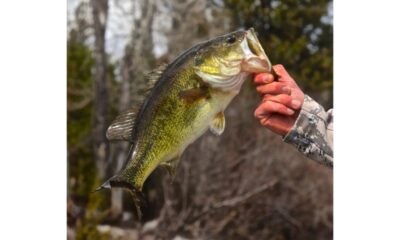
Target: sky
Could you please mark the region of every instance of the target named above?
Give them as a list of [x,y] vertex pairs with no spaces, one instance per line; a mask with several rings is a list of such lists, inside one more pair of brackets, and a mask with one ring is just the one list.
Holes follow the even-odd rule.
[[[129,38],[133,26],[131,25],[136,14],[138,18],[141,13],[135,11],[136,7],[134,7],[131,0],[109,0],[109,12],[106,30],[106,51],[111,58],[111,61],[115,61],[119,59],[123,56],[124,48]],[[157,59],[168,51],[168,41],[162,30],[171,29],[172,25],[172,20],[168,11],[170,8],[165,5],[170,3],[167,1],[160,1],[160,4],[157,4],[157,14],[153,21],[153,30],[152,35],[154,48],[153,53]],[[67,15],[69,23],[74,21],[74,11],[81,1],[89,3],[89,0],[67,0]],[[333,24],[333,4],[329,4],[327,15],[322,17],[321,20],[323,22]],[[88,18],[91,19],[91,13],[88,13]],[[139,1],[135,1],[136,4]]]
[[[106,52],[111,56],[111,60],[115,61],[119,59],[123,56],[124,48],[129,38],[132,28],[133,19],[135,14],[138,15],[139,13],[131,10],[138,9],[133,7],[132,0],[109,0],[109,10],[106,31]],[[155,47],[153,51],[155,57],[160,57],[168,51],[167,43],[167,39],[159,29],[168,29],[172,27],[171,24],[172,20],[167,12],[167,8],[162,4],[157,4],[158,13],[153,22],[153,29],[156,30],[152,32],[153,42]],[[74,20],[74,12],[80,2],[89,2],[89,0],[68,0],[67,12],[68,20],[71,24]]]

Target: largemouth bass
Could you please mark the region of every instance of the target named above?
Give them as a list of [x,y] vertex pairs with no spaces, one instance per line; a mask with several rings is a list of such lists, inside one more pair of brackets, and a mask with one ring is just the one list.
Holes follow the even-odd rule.
[[260,43],[253,29],[246,31],[236,31],[196,45],[183,53],[170,64],[159,68],[152,72],[150,81],[155,81],[155,85],[150,91],[138,111],[131,109],[123,113],[115,119],[107,131],[107,139],[112,140],[125,140],[132,143],[130,153],[122,170],[97,189],[116,187],[123,187],[129,189],[133,195],[140,216],[140,210],[139,205],[141,197],[141,192],[144,182],[157,166],[162,165],[174,176],[180,157],[186,148],[209,129],[215,134],[219,135],[223,133],[225,126],[224,110],[234,97],[238,94],[243,83],[250,74],[271,71],[271,64]]

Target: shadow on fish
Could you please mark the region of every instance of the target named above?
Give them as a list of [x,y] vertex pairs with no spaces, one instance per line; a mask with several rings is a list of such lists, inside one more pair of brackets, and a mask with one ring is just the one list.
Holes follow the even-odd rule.
[[271,64],[260,43],[253,29],[245,31],[236,31],[196,45],[183,53],[170,64],[161,66],[149,74],[149,79],[154,85],[139,108],[133,107],[119,115],[112,123],[106,133],[108,140],[123,140],[131,143],[130,151],[124,167],[119,173],[112,177],[99,187],[96,191],[109,188],[120,187],[128,189],[133,196],[139,220],[141,217],[140,206],[145,202],[141,191],[144,183],[148,176],[160,165],[165,167],[173,178],[180,158],[186,148],[208,130],[217,135],[221,135],[225,127],[224,111],[233,98],[238,94],[244,81],[253,73],[272,72]]

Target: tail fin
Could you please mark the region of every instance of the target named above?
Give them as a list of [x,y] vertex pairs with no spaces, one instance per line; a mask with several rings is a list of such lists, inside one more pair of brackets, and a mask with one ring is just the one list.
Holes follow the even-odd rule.
[[105,182],[100,186],[90,193],[94,193],[105,189],[111,189],[111,187],[110,180],[108,180]]
[[121,177],[119,175],[115,175],[105,182],[99,187],[95,189],[92,193],[102,190],[106,189],[110,189],[116,187],[127,189],[131,195],[133,199],[136,210],[136,216],[140,222],[142,216],[141,207],[145,206],[145,199],[143,194],[140,189],[134,186],[129,182],[125,180]]

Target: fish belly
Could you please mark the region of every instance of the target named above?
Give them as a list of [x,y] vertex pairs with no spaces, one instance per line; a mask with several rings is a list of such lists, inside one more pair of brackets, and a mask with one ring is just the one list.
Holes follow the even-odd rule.
[[171,111],[168,117],[165,116],[154,119],[149,130],[146,134],[145,141],[141,141],[140,147],[138,147],[138,151],[131,162],[131,166],[128,171],[131,172],[136,186],[140,189],[147,178],[156,167],[163,163],[175,161],[179,161],[179,158],[186,148],[209,129],[210,124],[217,114],[224,110],[236,94],[231,94],[224,93],[220,94],[215,94],[209,99],[204,99],[195,104],[186,106],[176,106],[175,111]]
[[209,128],[211,123],[218,113],[223,112],[231,101],[236,95],[236,93],[214,93],[210,100],[205,100],[201,107],[198,107],[195,118],[193,118],[192,122],[184,127],[181,131],[183,137],[181,142],[176,147],[171,149],[170,153],[166,155],[161,159],[160,163],[169,161],[175,158],[180,156],[186,148],[204,134]]

